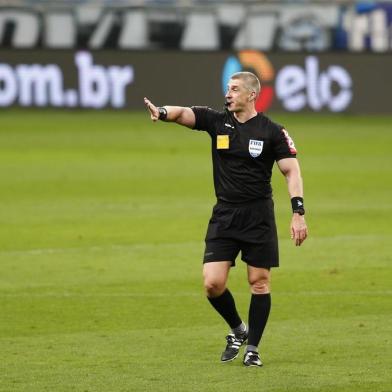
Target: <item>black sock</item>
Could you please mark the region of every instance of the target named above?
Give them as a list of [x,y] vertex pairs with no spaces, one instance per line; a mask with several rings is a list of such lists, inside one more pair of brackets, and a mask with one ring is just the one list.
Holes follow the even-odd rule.
[[222,316],[232,329],[237,327],[243,322],[239,316],[236,308],[234,299],[232,295],[227,288],[220,296],[212,298],[208,297],[207,298],[216,311]]
[[248,345],[257,347],[260,341],[267,322],[270,311],[271,305],[271,297],[270,293],[266,294],[252,294],[251,299],[249,310],[248,329],[249,327]]

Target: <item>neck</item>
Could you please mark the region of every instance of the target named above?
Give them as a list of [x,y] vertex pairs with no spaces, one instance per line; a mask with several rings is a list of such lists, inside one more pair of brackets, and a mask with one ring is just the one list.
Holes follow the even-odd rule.
[[240,122],[241,123],[243,123],[256,116],[257,116],[257,112],[253,106],[252,108],[251,108],[247,110],[236,112],[233,113],[236,120]]

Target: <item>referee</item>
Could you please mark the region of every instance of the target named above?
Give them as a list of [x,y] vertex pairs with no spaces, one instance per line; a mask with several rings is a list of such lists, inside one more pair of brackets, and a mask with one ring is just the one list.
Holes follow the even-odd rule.
[[[204,284],[208,300],[217,312],[224,318],[231,330],[226,339],[226,347],[221,356],[221,362],[233,361],[238,355],[240,347],[246,344],[243,362],[245,366],[262,366],[258,348],[269,316],[271,305],[270,285],[271,277],[271,267],[279,267],[278,243],[271,184],[272,167],[275,161],[287,182],[293,213],[290,226],[291,236],[296,246],[300,246],[307,236],[307,228],[304,217],[303,187],[300,169],[297,159],[295,145],[286,130],[255,109],[255,103],[260,92],[260,80],[251,72],[238,72],[231,76],[225,98],[225,110],[221,112],[205,107],[186,107],[172,106],[156,107],[147,97],[144,100],[153,121],[159,120],[176,123],[193,129],[207,131],[211,138],[212,156],[214,184],[217,202],[213,209],[205,239],[206,243],[203,266]],[[251,295],[247,326],[238,313],[233,296],[226,286],[230,269],[235,263],[236,258],[240,251],[242,260],[247,264],[247,272]]]

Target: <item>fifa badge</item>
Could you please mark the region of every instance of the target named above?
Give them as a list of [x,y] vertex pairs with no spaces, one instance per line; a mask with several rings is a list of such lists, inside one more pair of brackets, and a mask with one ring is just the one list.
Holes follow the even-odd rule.
[[263,149],[263,141],[250,139],[249,142],[249,151],[250,155],[254,158],[257,158],[261,153]]

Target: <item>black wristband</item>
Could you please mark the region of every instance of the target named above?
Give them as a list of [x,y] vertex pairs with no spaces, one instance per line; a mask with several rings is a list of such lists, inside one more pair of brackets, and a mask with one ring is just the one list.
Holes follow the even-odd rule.
[[301,215],[305,215],[304,202],[302,197],[292,197],[291,200],[292,209],[293,213],[297,213]]
[[165,121],[167,117],[167,112],[166,108],[162,107],[158,107],[159,117],[158,117],[160,121]]

